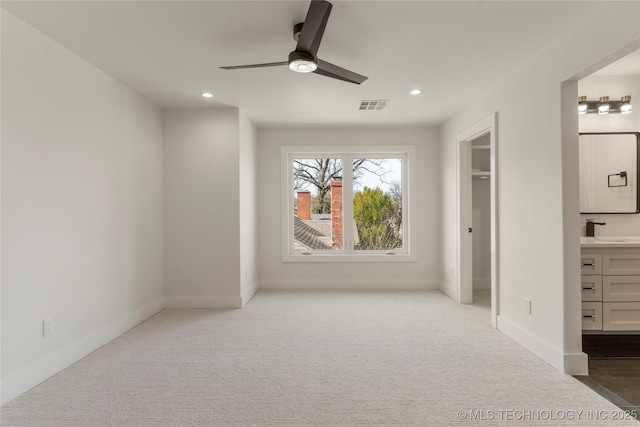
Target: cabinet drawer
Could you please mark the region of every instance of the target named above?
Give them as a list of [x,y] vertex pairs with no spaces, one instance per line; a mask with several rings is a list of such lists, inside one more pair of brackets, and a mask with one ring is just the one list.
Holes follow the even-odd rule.
[[581,273],[584,275],[593,275],[602,274],[602,254],[581,254]]
[[604,302],[631,302],[636,301],[640,306],[640,276],[604,276],[602,293]]
[[[618,302],[614,303],[603,303],[603,330],[610,331],[640,330],[640,302]],[[583,319],[583,327],[584,325],[584,317]]]
[[603,281],[603,277],[599,275],[582,275],[581,280],[581,285],[582,301],[602,301],[603,291],[602,285]]
[[606,254],[602,255],[602,259],[603,275],[640,275],[640,253],[635,254]]
[[600,302],[582,302],[582,330],[603,330],[603,325],[602,310],[603,304]]

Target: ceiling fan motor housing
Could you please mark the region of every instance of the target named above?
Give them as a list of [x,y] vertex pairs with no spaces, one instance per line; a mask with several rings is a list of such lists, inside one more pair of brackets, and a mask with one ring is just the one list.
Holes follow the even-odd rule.
[[298,42],[300,37],[301,32],[303,27],[303,23],[297,23],[299,24],[295,24],[293,28],[293,37],[294,41]]

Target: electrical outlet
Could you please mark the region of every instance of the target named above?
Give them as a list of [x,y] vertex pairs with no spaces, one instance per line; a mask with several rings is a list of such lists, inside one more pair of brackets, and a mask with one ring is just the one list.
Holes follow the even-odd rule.
[[52,334],[53,332],[53,318],[48,318],[43,320],[43,330],[42,328],[43,337],[45,337]]
[[527,314],[531,314],[532,313],[531,304],[531,299],[527,298],[524,299],[525,303],[525,311]]

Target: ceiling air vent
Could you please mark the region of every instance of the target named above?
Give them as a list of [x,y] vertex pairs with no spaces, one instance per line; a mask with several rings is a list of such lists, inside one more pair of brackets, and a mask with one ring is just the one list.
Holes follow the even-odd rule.
[[364,101],[360,101],[360,105],[359,110],[381,110],[387,106],[388,100],[366,100]]

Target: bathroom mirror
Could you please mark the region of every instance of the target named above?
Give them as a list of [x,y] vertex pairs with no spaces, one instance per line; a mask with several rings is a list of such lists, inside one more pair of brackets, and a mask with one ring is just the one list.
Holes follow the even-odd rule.
[[640,154],[640,133],[621,133],[580,133],[579,139],[580,199],[580,212],[589,214],[622,213],[640,213],[639,176]]

